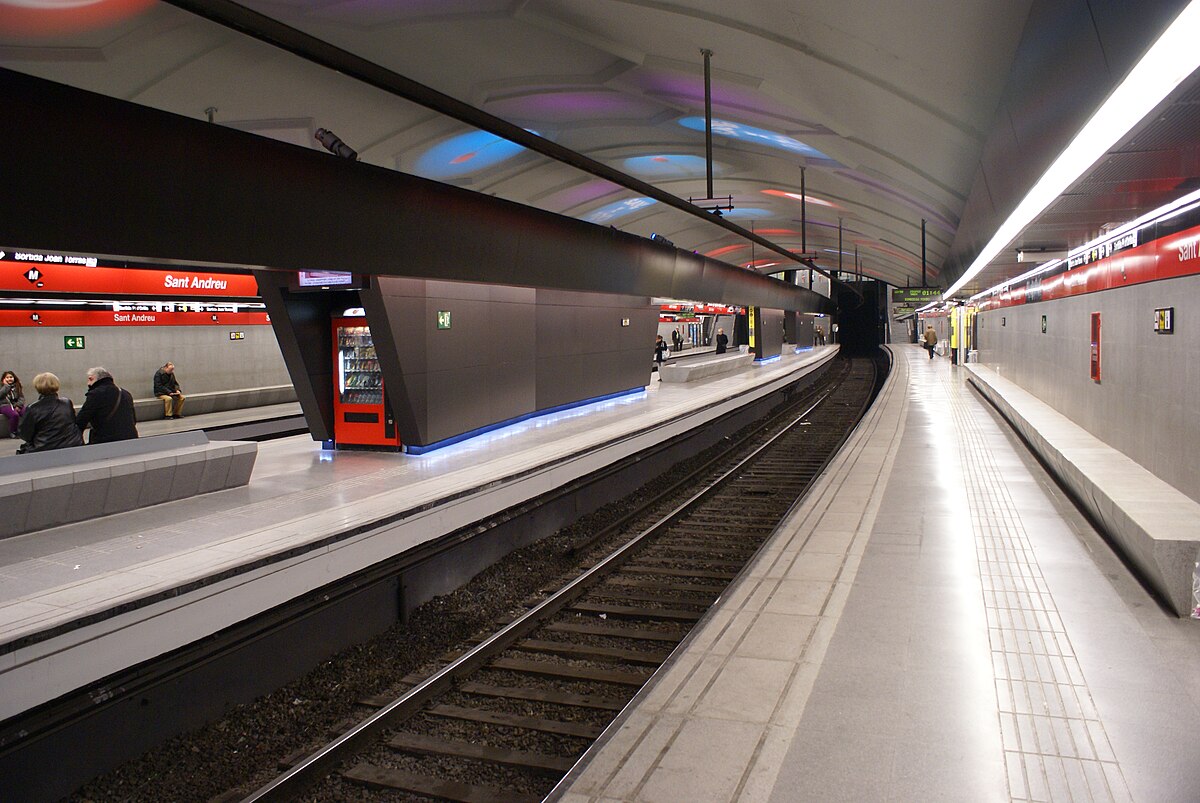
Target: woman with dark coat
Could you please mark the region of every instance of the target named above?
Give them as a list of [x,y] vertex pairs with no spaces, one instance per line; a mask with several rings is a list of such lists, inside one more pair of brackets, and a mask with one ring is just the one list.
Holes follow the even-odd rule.
[[57,396],[61,385],[57,376],[51,373],[41,373],[34,378],[33,385],[39,394],[38,400],[27,406],[19,424],[19,435],[25,442],[19,452],[24,453],[37,452],[83,445],[83,441],[76,423],[75,410],[71,400]]
[[20,416],[25,407],[22,384],[13,371],[5,371],[0,377],[0,413],[8,419],[10,437],[14,438],[18,437],[18,429]]
[[110,373],[101,366],[88,370],[87,379],[89,390],[76,419],[77,428],[81,433],[90,425],[92,430],[89,440],[89,445],[138,438],[132,393],[116,386]]

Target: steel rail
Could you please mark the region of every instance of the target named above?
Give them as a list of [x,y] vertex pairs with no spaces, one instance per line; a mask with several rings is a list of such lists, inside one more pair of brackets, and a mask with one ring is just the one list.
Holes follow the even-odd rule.
[[[622,528],[680,490],[711,470],[714,465],[724,460],[755,436],[749,434],[694,469],[662,491],[650,498],[633,510],[625,514],[588,537],[569,546],[565,552],[570,555],[576,555],[616,531]],[[758,429],[761,431],[792,415],[790,411],[807,397],[811,397],[816,394],[806,394],[795,402],[787,405],[787,409],[776,415]],[[831,393],[831,388],[818,398],[818,403]],[[844,375],[833,384],[845,379]],[[813,405],[805,414],[817,406]]]
[[400,696],[244,799],[242,803],[293,800],[300,789],[320,779],[349,752],[358,748],[387,728],[410,716],[433,697],[446,691],[456,677],[476,669],[520,638],[531,632],[580,596],[594,583],[627,560],[653,537],[702,503],[798,425],[830,397],[831,389],[812,405],[723,473],[644,530],[547,598]]

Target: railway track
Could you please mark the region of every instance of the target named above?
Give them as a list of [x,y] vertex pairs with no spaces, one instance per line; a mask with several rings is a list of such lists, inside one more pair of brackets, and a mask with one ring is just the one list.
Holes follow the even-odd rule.
[[[877,367],[871,359],[839,360],[830,383],[816,387],[746,442],[705,464],[604,531],[620,527],[634,533],[626,542],[560,589],[530,602],[528,611],[462,651],[398,697],[362,700],[374,712],[313,754],[297,759],[286,772],[245,800],[252,801],[296,799],[315,783],[350,784],[380,791],[381,800],[444,799],[465,801],[540,800],[551,790],[719,598],[821,471],[853,428],[873,396]],[[582,552],[600,535],[576,546]]]

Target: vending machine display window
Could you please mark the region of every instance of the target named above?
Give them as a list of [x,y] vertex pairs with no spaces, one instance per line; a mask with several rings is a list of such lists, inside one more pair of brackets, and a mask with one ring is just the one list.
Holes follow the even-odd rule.
[[394,418],[389,407],[383,382],[383,374],[373,338],[363,318],[338,318],[333,320],[334,354],[336,381],[334,407],[335,418],[334,427],[335,441],[340,446],[356,446],[400,449],[401,443]]
[[338,364],[338,389],[340,403],[348,405],[383,404],[382,375],[374,344],[368,326],[340,326],[337,332],[339,357]]

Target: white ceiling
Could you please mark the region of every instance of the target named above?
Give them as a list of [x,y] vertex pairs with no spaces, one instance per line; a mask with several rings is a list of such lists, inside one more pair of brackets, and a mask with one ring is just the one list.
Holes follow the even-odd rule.
[[[734,221],[789,249],[800,249],[798,200],[762,193],[767,189],[799,193],[801,165],[807,168],[809,247],[820,267],[837,268],[837,222],[844,220],[844,252],[858,251],[866,273],[898,285],[920,283],[920,222],[927,219],[930,284],[948,258],[1031,6],[1031,0],[916,0],[909,2],[734,0],[390,0],[252,0],[247,6],[687,199],[706,196],[704,172],[677,160],[648,162],[672,175],[654,175],[626,158],[704,156],[704,135],[677,122],[704,113],[702,48],[713,50],[713,117],[784,134],[819,151],[826,159],[715,135],[715,196],[733,195],[735,207],[762,211]],[[203,120],[210,107],[216,122],[315,147],[309,136],[318,127],[331,128],[369,163],[435,177],[418,162],[429,149],[470,128],[164,3],[155,3],[121,21],[67,34],[18,31],[0,15],[0,66]],[[578,218],[633,193],[529,151],[490,166],[472,170],[482,157],[464,158],[448,182]],[[655,203],[610,223],[645,237],[657,231],[678,245],[740,264],[777,257],[704,220]],[[96,0],[131,5],[137,0]],[[1,12],[17,0],[0,0]]]

